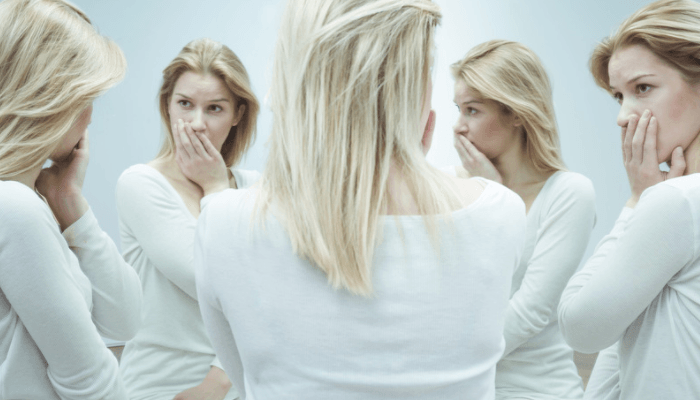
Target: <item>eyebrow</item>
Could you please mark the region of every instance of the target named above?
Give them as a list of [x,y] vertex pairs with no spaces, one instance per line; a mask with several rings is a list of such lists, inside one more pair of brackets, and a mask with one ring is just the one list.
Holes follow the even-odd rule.
[[[635,77],[629,80],[628,79],[627,85],[636,81],[644,77],[653,76],[654,76],[654,74],[648,73],[646,74],[642,74]],[[610,90],[615,90],[615,89],[612,85],[608,88],[610,88]]]
[[478,100],[470,100],[470,101],[460,103],[458,104],[456,101],[455,104],[461,105],[467,105],[472,103],[483,104],[483,102]]
[[[221,98],[219,99],[209,100],[210,103],[219,102],[230,102],[230,100],[226,98]],[[181,93],[175,93],[175,94],[185,98],[191,100],[192,98],[188,96]]]

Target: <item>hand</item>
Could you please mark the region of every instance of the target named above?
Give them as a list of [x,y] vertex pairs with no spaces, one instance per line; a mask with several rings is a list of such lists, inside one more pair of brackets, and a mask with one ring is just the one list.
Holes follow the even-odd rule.
[[82,188],[89,159],[89,145],[87,129],[69,156],[62,160],[52,162],[51,166],[42,170],[39,175],[35,184],[37,189],[46,199],[61,228],[62,232],[87,212],[89,206],[82,193]]
[[646,110],[640,118],[634,115],[629,119],[628,124],[621,129],[623,159],[632,193],[631,197],[626,206],[634,208],[644,190],[664,180],[680,176],[684,173],[686,166],[682,146],[673,150],[669,172],[659,170],[659,164],[656,145],[658,128],[656,118],[652,116],[650,111]]
[[231,387],[231,383],[223,370],[217,367],[212,366],[208,374],[200,384],[192,388],[186,390],[176,395],[172,400],[223,400]]
[[228,170],[220,153],[204,134],[194,132],[189,123],[185,123],[180,119],[172,125],[173,136],[176,146],[175,159],[183,174],[190,180],[201,187],[205,196],[229,188]]
[[502,177],[491,161],[482,153],[462,134],[455,134],[455,147],[459,155],[465,170],[472,176],[480,176],[497,182],[502,184]]

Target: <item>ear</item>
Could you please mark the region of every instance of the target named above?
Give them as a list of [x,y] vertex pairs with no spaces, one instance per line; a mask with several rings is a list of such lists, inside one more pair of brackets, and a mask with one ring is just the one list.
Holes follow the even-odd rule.
[[232,124],[232,126],[237,126],[237,125],[240,121],[245,113],[246,108],[245,104],[241,104],[238,108],[237,113],[237,115],[235,115],[234,120]]
[[435,126],[436,114],[434,110],[431,110],[429,114],[427,122],[424,131],[421,141],[422,149],[425,156],[430,149],[433,137],[434,130]]
[[516,115],[513,118],[513,126],[518,127],[519,127],[523,126],[523,122],[524,123],[521,117]]

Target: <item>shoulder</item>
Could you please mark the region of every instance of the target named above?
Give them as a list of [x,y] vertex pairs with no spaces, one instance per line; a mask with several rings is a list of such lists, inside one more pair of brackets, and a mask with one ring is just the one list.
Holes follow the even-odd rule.
[[671,179],[657,184],[646,189],[641,196],[638,204],[635,208],[636,211],[640,205],[646,206],[656,206],[667,209],[676,206],[686,205],[693,211],[695,211],[695,206],[700,200],[700,173]]
[[234,174],[238,188],[241,189],[249,187],[256,183],[261,177],[261,173],[257,171],[253,170],[232,169],[232,173]]
[[117,189],[128,187],[135,185],[158,185],[161,181],[165,179],[156,169],[145,164],[136,164],[126,169],[119,177],[117,183]]
[[547,190],[558,195],[561,194],[567,194],[576,196],[589,201],[595,201],[595,192],[593,184],[591,180],[585,176],[579,173],[568,171],[559,171],[551,176],[549,179],[550,181]]
[[44,229],[58,229],[50,210],[34,191],[22,183],[11,181],[0,181],[0,227],[0,236],[5,236],[13,238],[24,236],[23,233],[27,233],[30,236],[35,236]]

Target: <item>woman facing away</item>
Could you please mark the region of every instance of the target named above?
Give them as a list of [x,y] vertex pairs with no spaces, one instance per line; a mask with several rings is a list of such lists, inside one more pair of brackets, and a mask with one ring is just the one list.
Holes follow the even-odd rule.
[[[122,79],[126,65],[124,56],[116,44],[97,33],[84,13],[69,2],[58,0],[5,0],[0,5],[0,399],[127,399],[115,358],[102,341],[100,335],[125,341],[134,336],[140,325],[141,290],[137,274],[125,263],[113,242],[100,228],[81,190],[88,162],[88,125],[91,119],[93,100]],[[47,159],[52,161],[51,167],[41,170]]]
[[457,175],[481,176],[500,182],[518,194],[525,201],[527,216],[524,251],[513,278],[504,331],[506,348],[496,370],[496,397],[500,399],[580,399],[583,395],[582,383],[573,360],[573,351],[565,342],[559,330],[556,311],[562,291],[577,268],[589,241],[589,236],[595,222],[595,198],[593,186],[589,179],[577,173],[566,171],[561,157],[550,83],[545,70],[536,54],[520,43],[501,40],[484,42],[470,50],[465,57],[451,66],[455,81],[454,100],[461,114],[454,126],[455,144],[464,168],[457,167]]
[[[693,1],[665,0],[649,4],[632,15],[612,35],[597,46],[591,58],[590,67],[597,84],[609,92],[621,104],[617,122],[621,129],[623,158],[632,193],[610,233],[600,241],[593,255],[567,285],[559,307],[560,325],[567,342],[578,351],[590,353],[602,350],[593,372],[586,397],[600,399],[694,399],[700,397],[700,265],[700,146],[700,5]],[[671,169],[667,172],[659,171],[659,162],[666,162]]]
[[254,139],[259,105],[251,89],[247,72],[239,59],[228,47],[209,39],[198,39],[187,44],[173,61],[165,68],[159,97],[161,117],[166,128],[165,141],[158,156],[150,163],[131,166],[119,178],[116,193],[124,258],[137,270],[141,279],[144,295],[143,326],[135,338],[126,344],[121,359],[121,369],[130,399],[234,399],[238,393],[224,372],[207,337],[197,302],[193,265],[193,246],[195,229],[200,212],[199,200],[210,191],[226,188],[246,188],[257,180],[260,173],[232,168],[239,162]]
[[206,328],[225,369],[244,398],[266,399],[493,399],[495,366],[503,351],[503,324],[512,274],[519,257],[525,220],[523,201],[502,185],[478,178],[467,180],[449,176],[430,166],[424,158],[432,138],[435,115],[430,109],[431,87],[430,71],[435,27],[440,21],[439,7],[429,0],[290,0],[282,19],[275,55],[270,101],[274,119],[267,165],[259,184],[245,190],[227,190],[204,198],[195,241],[195,269],[199,303]]

